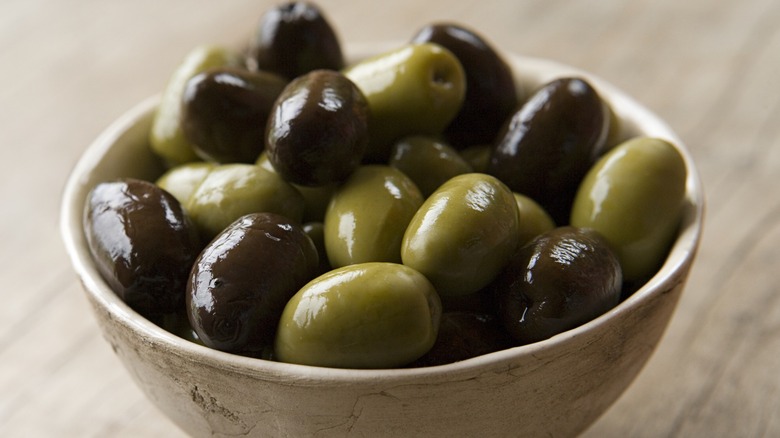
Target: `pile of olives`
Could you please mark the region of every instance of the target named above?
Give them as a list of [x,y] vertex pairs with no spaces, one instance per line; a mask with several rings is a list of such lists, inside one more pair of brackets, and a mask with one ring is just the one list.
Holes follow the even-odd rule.
[[661,264],[676,233],[684,198],[686,171],[680,152],[665,140],[644,137],[616,140],[618,118],[587,78],[560,77],[523,96],[511,68],[482,36],[458,24],[436,23],[419,30],[405,46],[347,65],[335,32],[316,5],[296,2],[275,7],[265,14],[246,54],[215,46],[196,47],[174,73],[163,94],[150,133],[150,146],[168,170],[154,182],[128,178],[103,182],[90,192],[84,214],[85,234],[96,265],[111,288],[134,310],[175,334],[218,350],[269,360],[328,367],[379,368],[439,365],[542,340],[580,325],[608,311],[655,273]]

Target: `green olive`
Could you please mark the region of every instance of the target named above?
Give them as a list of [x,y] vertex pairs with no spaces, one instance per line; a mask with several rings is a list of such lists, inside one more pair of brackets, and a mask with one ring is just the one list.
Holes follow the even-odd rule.
[[[329,203],[338,186],[334,183],[315,187],[309,187],[296,184],[290,184],[297,189],[303,197],[304,201],[304,205],[303,222],[322,222]],[[273,166],[268,159],[269,158],[265,150],[257,159],[256,164],[261,167],[272,172],[276,172]]]
[[337,267],[366,262],[401,262],[400,246],[407,226],[417,210],[423,203],[423,196],[411,179],[399,170],[388,166],[369,165],[358,168],[333,196],[327,210],[324,221],[326,250],[331,266]]
[[155,184],[167,191],[177,199],[182,205],[186,205],[190,197],[205,178],[216,166],[216,164],[207,162],[190,162],[172,167],[156,180]]
[[412,219],[403,238],[401,253],[403,263],[423,273],[433,283],[441,296],[464,295],[475,292],[489,283],[505,265],[516,250],[519,233],[519,214],[517,204],[511,191],[496,178],[485,174],[471,173],[457,176],[449,180],[428,198]]
[[302,195],[293,187],[278,175],[255,165],[234,163],[221,165],[213,169],[200,184],[188,201],[185,207],[205,239],[211,239],[240,217],[250,213],[263,212],[280,214],[300,224],[304,206]]
[[622,143],[601,158],[587,174],[580,187],[573,206],[571,224],[575,226],[593,228],[604,236],[616,252],[622,266],[624,278],[629,281],[647,278],[658,269],[675,235],[680,218],[686,189],[686,166],[680,151],[667,141],[655,138],[639,137]]
[[232,66],[237,67],[242,65],[242,59],[238,54],[224,48],[215,46],[198,46],[188,53],[183,61],[173,73],[163,93],[158,107],[154,117],[149,139],[152,150],[158,155],[170,166],[199,160],[191,143],[186,139],[181,124],[181,104],[184,91],[188,81],[194,76],[212,67]]
[[372,57],[347,68],[343,73],[356,84],[366,97],[371,115],[369,126],[369,143],[364,159],[369,162],[386,162],[394,141],[406,135],[436,135],[442,133],[461,108],[465,94],[465,74],[459,61],[450,51],[436,44],[425,43],[406,45],[395,50]]
[[469,163],[475,172],[486,173],[488,168],[493,148],[491,144],[481,144],[467,147],[460,151],[460,153],[464,160]]
[[430,282],[420,273],[403,265],[391,263],[366,263],[339,268],[314,279],[296,293],[284,309],[276,335],[275,352],[279,361],[309,365],[348,368],[386,368],[403,366],[419,358],[433,346],[437,336],[441,312],[440,300]]
[[520,236],[518,242],[518,246],[522,246],[537,236],[555,228],[555,223],[549,215],[539,204],[529,197],[514,192],[514,196],[517,203],[520,216]]
[[324,224],[321,222],[308,222],[303,224],[303,230],[313,242],[319,256],[318,275],[322,274],[331,270],[333,270],[327,259],[324,238]]
[[471,167],[460,155],[457,151],[447,144],[434,138],[425,136],[413,136],[404,138],[393,146],[389,162],[390,166],[397,168],[402,171],[413,180],[425,197],[429,196],[440,186],[452,177],[472,171]]

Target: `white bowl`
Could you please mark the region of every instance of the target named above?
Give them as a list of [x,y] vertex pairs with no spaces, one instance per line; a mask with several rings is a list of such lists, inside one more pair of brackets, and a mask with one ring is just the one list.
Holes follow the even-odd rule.
[[282,436],[571,436],[584,430],[602,414],[632,382],[657,346],[681,294],[700,240],[704,201],[699,177],[683,142],[655,115],[609,84],[585,72],[544,60],[507,55],[521,85],[527,89],[559,76],[580,75],[589,79],[611,105],[623,125],[621,136],[646,135],[664,138],[681,148],[688,168],[687,195],[680,232],[662,269],[644,286],[611,311],[579,327],[540,342],[437,367],[382,370],[346,370],[286,364],[232,355],[180,339],[139,316],[115,295],[100,276],[90,256],[81,224],[86,194],[96,183],[118,177],[156,178],[161,171],[146,142],[157,97],[145,100],[107,128],[85,152],[66,185],[62,207],[61,230],[66,246],[104,336],[148,398],[185,431],[195,436],[224,435]]

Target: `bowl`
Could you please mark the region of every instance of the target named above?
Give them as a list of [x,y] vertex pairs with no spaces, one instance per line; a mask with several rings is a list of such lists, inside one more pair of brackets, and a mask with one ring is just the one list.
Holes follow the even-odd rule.
[[[295,365],[254,359],[221,352],[181,339],[139,316],[115,295],[100,276],[90,256],[81,225],[86,193],[97,183],[119,177],[156,178],[162,171],[146,142],[158,96],[143,101],[110,125],[88,148],[68,179],[62,205],[61,232],[69,255],[105,339],[151,402],[187,433],[197,436],[448,436],[573,436],[584,430],[609,408],[636,377],[655,349],[673,313],[688,276],[700,240],[704,202],[700,180],[684,144],[661,119],[622,92],[591,74],[550,61],[506,54],[522,89],[531,89],[554,78],[573,74],[588,78],[610,104],[621,123],[620,138],[643,135],[665,138],[680,148],[688,169],[686,201],[680,231],[661,269],[646,284],[612,310],[583,325],[543,341],[440,366],[408,369],[352,370]],[[355,59],[378,50],[355,51]]]

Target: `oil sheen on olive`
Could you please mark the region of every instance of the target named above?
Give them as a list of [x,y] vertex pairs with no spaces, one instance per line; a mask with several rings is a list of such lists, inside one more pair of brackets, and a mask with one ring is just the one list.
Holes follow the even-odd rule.
[[520,249],[509,264],[489,287],[496,296],[498,307],[497,313],[505,328],[520,345],[540,341],[585,323],[608,311],[619,302],[622,282],[620,264],[604,239],[592,230],[567,227],[557,228],[541,235]]
[[488,172],[505,182],[513,191],[530,197],[539,203],[551,216],[558,225],[568,224],[571,205],[579,183],[600,154],[605,144],[609,122],[609,116],[600,96],[588,82],[579,78],[559,78],[543,86],[513,115],[500,135],[492,154]]
[[290,80],[296,77],[317,69],[339,70],[345,65],[338,37],[321,10],[311,3],[298,1],[284,3],[270,9],[261,17],[256,33],[250,44],[250,56],[258,69],[280,74]]
[[336,269],[314,279],[298,291],[287,304],[281,317],[275,343],[275,354],[280,361],[308,365],[345,368],[389,368],[403,366],[419,358],[430,349],[436,340],[442,307],[439,298],[430,282],[420,273],[403,265],[391,263],[363,263]]
[[152,183],[134,179],[124,179],[99,184],[89,193],[84,215],[84,225],[88,246],[99,271],[115,293],[132,308],[147,318],[176,311],[183,307],[187,278],[193,263],[201,248],[200,238],[178,201],[171,195]]
[[685,194],[687,172],[683,157],[673,145],[662,139],[638,137],[621,144],[603,156],[589,172],[583,181],[573,205],[571,223],[576,226],[593,228],[602,234],[612,246],[621,262],[624,278],[629,281],[645,280],[659,268],[674,237],[680,220]]
[[266,122],[276,99],[281,93],[287,82],[279,76],[259,71],[255,72],[236,68],[214,68],[196,75],[187,82],[182,97],[181,123],[185,136],[192,144],[197,155],[206,160],[222,163],[232,163],[236,162],[253,163],[264,148]]
[[220,234],[205,248],[196,261],[187,286],[187,307],[191,324],[204,344],[215,349],[257,357],[272,343],[280,316],[287,302],[299,289],[316,275],[318,256],[314,245],[301,226],[280,215],[268,213],[255,213],[241,217]]
[[496,178],[485,174],[471,173],[454,177],[445,183],[429,197],[415,214],[404,234],[401,250],[402,263],[422,272],[434,285],[441,296],[466,295],[477,291],[488,284],[501,270],[516,250],[519,230],[519,213],[513,193]]
[[303,196],[292,186],[275,173],[255,165],[235,163],[216,166],[200,184],[185,205],[187,211],[205,239],[211,239],[240,217],[246,214],[260,212],[276,213],[287,217],[291,220],[300,223],[302,219],[304,204]]
[[340,186],[332,198],[327,210],[324,221],[325,233],[325,244],[329,261],[333,267],[340,267],[352,264],[370,262],[390,262],[401,263],[401,242],[408,224],[423,202],[423,197],[419,190],[409,177],[399,170],[389,166],[367,165],[357,169],[344,184]]
[[472,168],[460,155],[457,151],[444,142],[428,136],[410,136],[399,140],[393,147],[389,161],[389,165],[399,169],[412,179],[426,198],[446,181],[455,176],[472,172]]
[[329,70],[317,70],[294,79],[283,91],[271,110],[266,139],[266,147],[268,160],[283,178],[293,183],[308,186],[319,186],[342,181],[354,171],[362,160],[368,139],[368,105],[361,91],[347,78],[338,72]]
[[210,68],[230,66],[237,67],[243,64],[241,56],[231,50],[219,46],[205,45],[196,47],[189,52],[173,73],[162,94],[161,99],[154,116],[149,138],[151,149],[169,166],[176,165],[199,160],[191,143],[184,134],[181,124],[182,96],[188,80],[194,76]]
[[443,312],[442,314],[437,339],[433,347],[423,356],[409,365],[411,367],[437,366],[464,360],[512,347],[515,343],[499,322],[495,315],[469,311]]
[[448,50],[437,44],[423,43],[407,45],[366,59],[345,69],[344,74],[354,82],[366,97],[371,115],[369,126],[369,142],[364,162],[386,164],[394,141],[409,135],[438,135],[442,133],[461,108],[465,94],[465,75],[458,59]]
[[466,82],[466,95],[461,109],[444,132],[445,137],[450,144],[457,148],[486,143],[493,143],[505,120],[509,118],[518,105],[518,100],[514,77],[510,67],[486,40],[475,32],[460,25],[448,23],[437,23],[424,27],[413,37],[412,42],[417,43],[429,42],[438,44],[448,49],[457,57],[464,69]]

